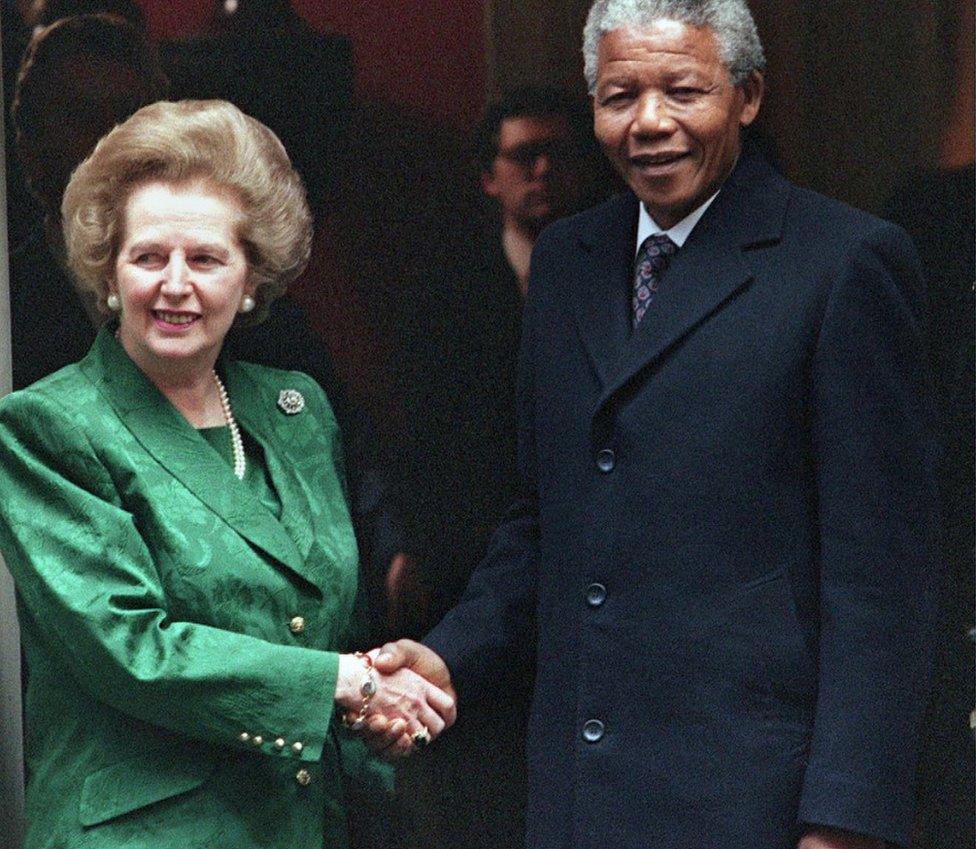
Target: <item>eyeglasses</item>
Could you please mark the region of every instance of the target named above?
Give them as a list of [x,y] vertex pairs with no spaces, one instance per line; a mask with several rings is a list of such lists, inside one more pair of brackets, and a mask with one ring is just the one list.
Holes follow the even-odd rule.
[[560,140],[549,140],[522,144],[507,150],[498,150],[496,155],[526,169],[534,167],[538,160],[544,156],[554,163],[565,161],[572,156],[573,148],[570,143]]

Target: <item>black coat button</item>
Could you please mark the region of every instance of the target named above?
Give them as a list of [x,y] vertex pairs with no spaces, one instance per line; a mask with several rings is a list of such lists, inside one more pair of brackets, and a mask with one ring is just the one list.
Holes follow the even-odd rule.
[[595,608],[600,606],[605,602],[607,594],[606,587],[599,583],[593,583],[587,588],[586,595],[586,599],[589,606]]
[[597,456],[597,466],[600,471],[604,473],[608,473],[614,469],[615,465],[615,452],[611,449],[607,448],[601,450]]
[[591,719],[586,722],[583,727],[582,736],[585,741],[589,743],[595,743],[603,738],[605,731],[604,725],[600,720]]

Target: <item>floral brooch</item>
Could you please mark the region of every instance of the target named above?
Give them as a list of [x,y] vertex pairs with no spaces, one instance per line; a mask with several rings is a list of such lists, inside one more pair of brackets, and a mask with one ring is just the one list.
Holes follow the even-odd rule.
[[294,415],[303,411],[305,407],[305,400],[302,394],[298,390],[292,389],[284,389],[279,394],[277,403],[280,409],[287,415]]

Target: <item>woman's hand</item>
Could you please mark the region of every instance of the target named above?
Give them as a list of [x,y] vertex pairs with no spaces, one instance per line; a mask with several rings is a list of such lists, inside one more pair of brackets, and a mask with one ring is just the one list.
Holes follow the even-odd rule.
[[[420,740],[432,741],[457,718],[453,695],[432,684],[408,667],[385,673],[372,667],[372,658],[340,655],[336,700],[349,720],[358,718],[365,702],[366,709],[361,729],[368,745],[375,752],[389,759],[409,754]],[[363,685],[370,680],[376,688],[367,700]]]

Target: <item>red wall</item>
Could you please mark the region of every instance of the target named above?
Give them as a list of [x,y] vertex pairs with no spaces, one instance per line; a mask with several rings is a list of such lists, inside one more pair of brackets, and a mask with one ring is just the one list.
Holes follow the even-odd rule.
[[[394,102],[466,132],[475,124],[484,106],[486,81],[484,0],[356,0],[339,3],[322,0],[295,0],[294,7],[313,27],[346,35],[353,43],[359,95]],[[213,0],[141,0],[152,34],[163,40],[193,33],[206,25],[215,7]]]

